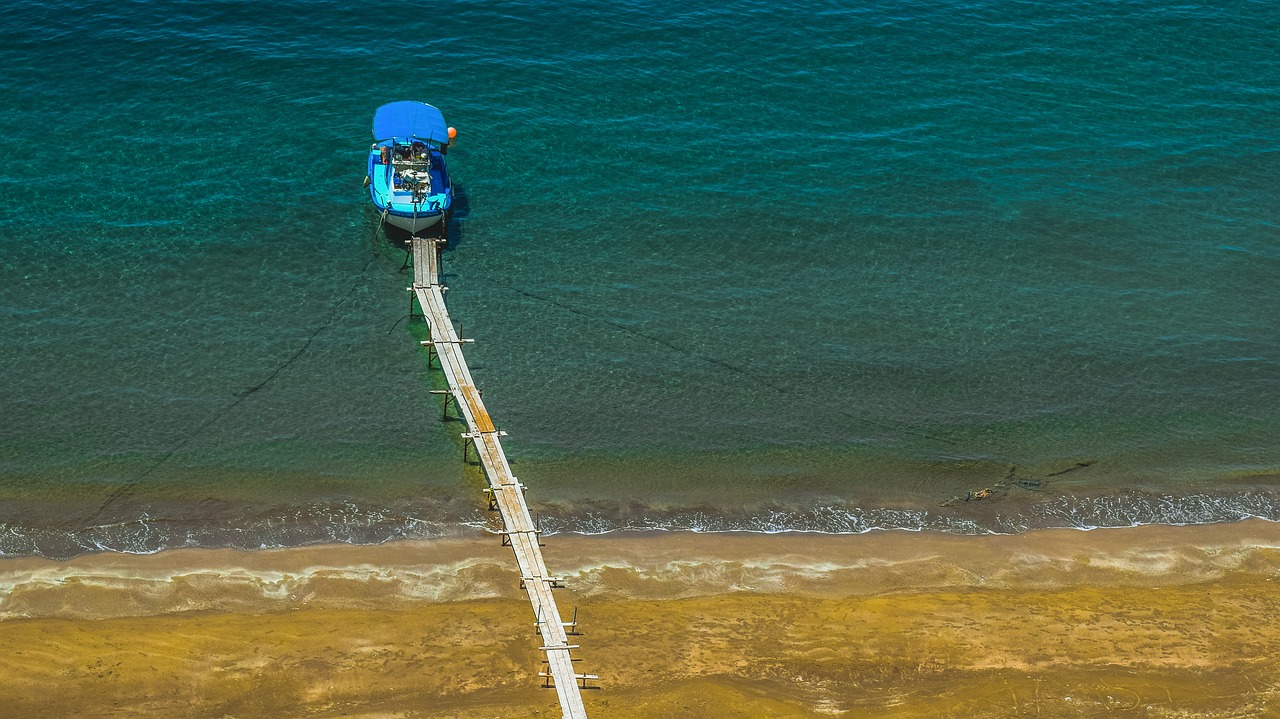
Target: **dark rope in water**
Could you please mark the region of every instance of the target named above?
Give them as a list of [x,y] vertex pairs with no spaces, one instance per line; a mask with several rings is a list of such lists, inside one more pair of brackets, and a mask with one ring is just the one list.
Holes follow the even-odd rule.
[[422,315],[415,313],[411,313],[405,315],[396,321],[389,329],[387,333],[389,336],[404,320],[422,316]]
[[363,276],[378,258],[374,256],[369,258],[355,275],[351,287],[334,304],[328,316],[294,353],[281,363],[263,380],[238,392],[233,393],[235,399],[215,412],[176,444],[138,476],[124,483],[111,493],[85,522],[90,525],[111,505],[127,496],[135,487],[182,449],[251,396],[265,387],[299,359],[307,351],[318,336],[335,322],[341,309],[352,298],[359,287]]
[[[528,298],[555,306],[576,315],[600,322],[627,333],[653,342],[681,354],[689,356],[747,378],[782,395],[794,398],[798,396],[796,389],[780,385],[758,375],[747,369],[716,357],[700,353],[680,346],[666,339],[645,333],[618,322],[580,309],[552,298],[535,294],[499,280],[491,280],[496,284]],[[811,395],[806,398],[815,405],[819,405],[843,417],[883,429],[944,443],[950,446],[958,446],[960,442],[954,439],[909,428],[900,424],[870,419],[822,402],[816,397]]]

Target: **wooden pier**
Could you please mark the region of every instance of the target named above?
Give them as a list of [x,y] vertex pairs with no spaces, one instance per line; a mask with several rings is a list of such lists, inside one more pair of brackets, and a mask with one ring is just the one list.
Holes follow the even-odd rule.
[[462,353],[462,345],[473,340],[459,338],[444,303],[445,287],[440,284],[440,255],[443,239],[413,237],[410,241],[414,273],[413,291],[430,328],[430,340],[423,342],[431,359],[437,359],[450,387],[445,395],[446,409],[451,400],[471,431],[464,433],[464,458],[470,447],[474,449],[485,471],[490,509],[498,511],[504,524],[503,543],[513,548],[520,573],[520,582],[534,611],[534,625],[540,637],[547,670],[539,673],[546,686],[555,686],[564,719],[587,719],[580,691],[595,675],[576,673],[571,653],[578,645],[570,644],[567,628],[576,633],[577,619],[567,623],[562,620],[552,590],[563,585],[563,580],[550,574],[545,565],[540,548],[539,535],[524,498],[523,487],[513,475],[500,443],[500,437],[507,433],[498,430],[485,408]]

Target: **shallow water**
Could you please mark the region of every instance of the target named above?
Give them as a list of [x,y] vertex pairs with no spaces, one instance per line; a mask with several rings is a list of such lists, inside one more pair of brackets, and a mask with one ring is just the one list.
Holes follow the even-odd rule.
[[[360,186],[370,115],[381,102],[414,97],[440,106],[461,137],[448,159],[462,196],[446,259],[453,315],[479,342],[467,352],[517,469],[550,528],[598,531],[627,526],[857,531],[873,525],[1012,532],[1029,526],[1218,521],[1252,515],[1280,518],[1273,487],[1280,460],[1277,209],[1278,83],[1271,43],[1280,20],[1270,4],[921,3],[826,4],[460,3],[426,16],[412,6],[296,3],[16,3],[0,22],[0,125],[9,149],[0,160],[0,552],[62,556],[102,547],[143,551],[174,545],[246,546],[430,536],[486,521],[476,502],[477,470],[460,465],[459,424],[442,422],[408,312],[401,250],[381,234]],[[991,487],[986,501],[955,501]]]

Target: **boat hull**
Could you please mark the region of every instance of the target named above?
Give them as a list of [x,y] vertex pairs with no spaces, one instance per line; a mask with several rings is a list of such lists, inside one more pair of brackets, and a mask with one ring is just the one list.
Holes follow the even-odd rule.
[[416,218],[412,217],[403,217],[389,213],[386,218],[386,223],[411,233],[415,233],[439,224],[442,214],[438,213],[431,215],[418,215]]

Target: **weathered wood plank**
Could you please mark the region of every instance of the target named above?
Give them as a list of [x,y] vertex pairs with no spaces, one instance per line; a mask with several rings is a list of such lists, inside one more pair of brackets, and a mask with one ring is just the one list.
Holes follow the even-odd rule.
[[480,400],[479,393],[476,387],[469,385],[462,385],[460,389],[465,403],[469,406],[475,419],[474,429],[478,432],[492,432],[496,431],[491,419]]

